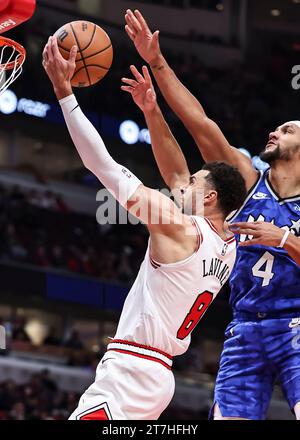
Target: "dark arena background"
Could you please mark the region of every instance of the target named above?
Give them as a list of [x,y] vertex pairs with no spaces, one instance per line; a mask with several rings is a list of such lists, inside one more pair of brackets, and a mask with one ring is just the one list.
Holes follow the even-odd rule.
[[[148,242],[148,233],[142,225],[116,225],[101,224],[101,202],[95,197],[102,185],[83,166],[72,144],[50,83],[42,67],[42,50],[49,36],[64,24],[73,20],[89,20],[103,27],[111,38],[114,50],[113,64],[107,76],[97,85],[75,91],[82,108],[101,133],[113,157],[133,171],[149,187],[160,188],[164,186],[153,157],[144,118],[129,96],[120,90],[122,77],[130,75],[129,66],[133,63],[141,68],[142,62],[124,29],[124,15],[127,8],[139,8],[148,20],[152,30],[160,29],[162,50],[177,75],[204,105],[209,116],[217,122],[233,145],[244,149],[259,170],[266,166],[257,158],[267,141],[267,134],[284,121],[293,119],[299,114],[300,90],[300,1],[296,0],[185,0],[37,0],[36,12],[30,20],[4,35],[21,43],[28,51],[22,74],[0,98],[0,325],[6,329],[6,348],[0,350],[0,420],[65,420],[75,408],[81,394],[93,381],[96,367],[115,331],[124,300],[139,269]],[[169,407],[161,416],[161,420],[206,420],[212,402],[214,385],[224,338],[224,330],[231,318],[227,285],[193,333],[191,346],[186,354],[175,359],[176,393]],[[202,166],[198,150],[182,125],[158,94],[163,111],[185,154],[192,173]],[[276,385],[268,416],[272,420],[294,418]]]

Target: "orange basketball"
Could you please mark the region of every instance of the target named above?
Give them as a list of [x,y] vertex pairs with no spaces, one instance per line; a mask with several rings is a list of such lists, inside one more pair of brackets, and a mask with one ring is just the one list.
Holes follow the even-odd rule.
[[76,69],[71,81],[72,86],[77,87],[86,87],[94,84],[101,80],[108,72],[111,66],[113,58],[113,50],[110,38],[102,28],[92,22],[84,21],[74,21],[66,24],[56,31],[55,35],[57,38],[59,50],[64,58],[68,59],[70,49],[76,44],[78,48],[76,59]]

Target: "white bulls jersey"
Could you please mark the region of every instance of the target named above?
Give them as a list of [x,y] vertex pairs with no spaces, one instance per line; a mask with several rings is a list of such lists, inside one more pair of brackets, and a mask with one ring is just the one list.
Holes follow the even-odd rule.
[[186,260],[172,264],[161,264],[152,260],[149,253],[149,246],[137,277],[126,299],[114,340],[124,340],[150,347],[154,347],[173,356],[180,355],[186,351],[190,343],[191,333],[229,277],[235,263],[236,251],[236,242],[234,235],[224,242],[210,221],[204,218],[192,216],[192,219],[198,231],[199,246],[197,251]]
[[129,293],[125,302],[115,337],[108,345],[107,350],[97,368],[95,381],[82,396],[76,409],[69,418],[73,420],[157,420],[170,402],[174,394],[175,382],[172,370],[173,356],[180,355],[186,351],[190,343],[191,333],[228,278],[235,262],[236,244],[234,236],[225,242],[207,219],[199,217],[191,217],[198,232],[198,248],[194,254],[186,260],[173,264],[160,264],[150,259],[149,247],[136,280]]

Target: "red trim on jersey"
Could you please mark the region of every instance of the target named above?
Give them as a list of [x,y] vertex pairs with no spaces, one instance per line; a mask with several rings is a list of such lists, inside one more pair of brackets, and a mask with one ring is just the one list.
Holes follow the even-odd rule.
[[154,261],[151,256],[149,256],[151,265],[156,269],[160,267],[161,267],[161,265]]
[[222,238],[217,230],[210,220],[209,221],[206,217],[205,219],[206,221],[210,227],[224,242],[229,244],[230,243],[234,240],[235,240],[235,236],[233,235],[229,237],[229,238],[225,240]]
[[111,349],[106,350],[109,351],[114,351],[122,353],[128,354],[145,359],[146,359],[159,363],[168,369],[171,370],[171,367],[163,361],[157,358],[146,355],[143,355],[139,353],[134,352],[134,351],[113,348]]
[[168,359],[173,360],[173,357],[170,355],[166,353],[161,350],[148,346],[144,345],[129,341],[114,339],[109,342],[111,343],[118,343],[127,345],[131,345],[136,347],[153,351],[161,354],[168,358]]
[[193,224],[197,231],[198,232],[197,237],[197,251],[196,249],[195,253],[198,252],[199,249],[203,241],[203,236],[199,226],[196,220],[192,217],[191,218],[192,224]]
[[80,417],[80,420],[109,420],[109,418],[104,408],[103,408],[96,410],[84,415]]
[[235,235],[234,237],[233,237],[225,243],[230,244],[236,241]]

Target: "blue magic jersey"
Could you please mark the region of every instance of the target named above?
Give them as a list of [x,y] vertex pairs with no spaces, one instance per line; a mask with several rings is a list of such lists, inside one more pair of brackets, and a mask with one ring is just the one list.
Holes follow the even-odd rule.
[[[269,313],[300,312],[300,268],[284,249],[275,248],[255,245],[247,247],[238,247],[236,263],[230,278],[231,294],[230,302],[234,310],[240,312]],[[249,222],[260,221],[269,222],[285,230],[289,229],[294,235],[300,237],[300,196],[281,200],[272,187],[268,177],[269,171],[262,173],[258,182],[250,192],[242,208],[231,218],[229,222]],[[253,237],[242,235],[237,238],[242,242]]]

